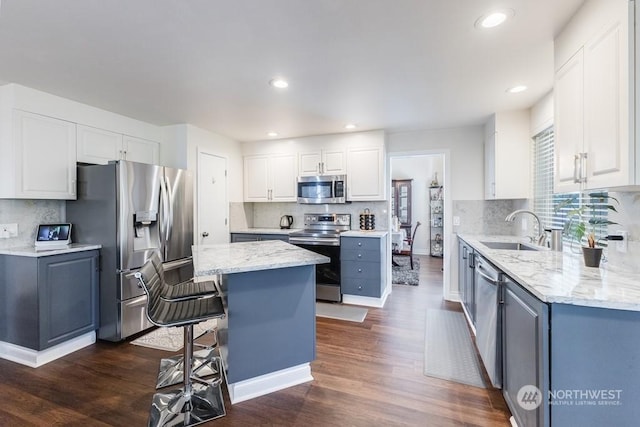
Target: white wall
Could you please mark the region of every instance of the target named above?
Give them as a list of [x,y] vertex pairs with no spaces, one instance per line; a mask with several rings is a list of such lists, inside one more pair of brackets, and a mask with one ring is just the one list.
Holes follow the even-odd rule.
[[168,166],[186,169],[197,172],[197,154],[198,150],[222,157],[227,158],[228,180],[228,199],[230,203],[243,201],[243,187],[242,183],[243,175],[243,169],[241,143],[216,133],[205,130],[189,124],[176,125],[164,127],[163,146],[161,153],[161,163]]
[[554,105],[553,90],[539,100],[530,110],[530,136],[532,137],[543,131],[554,124]]
[[484,130],[482,126],[473,126],[453,129],[429,130],[395,133],[388,133],[387,138],[387,151],[389,155],[399,154],[405,152],[419,152],[445,150],[450,150],[450,173],[449,194],[453,200],[480,200],[484,198],[483,186],[484,178]]

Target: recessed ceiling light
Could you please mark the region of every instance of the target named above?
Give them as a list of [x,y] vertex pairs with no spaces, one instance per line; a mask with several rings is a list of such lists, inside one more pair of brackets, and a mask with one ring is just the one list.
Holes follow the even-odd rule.
[[269,81],[271,86],[281,89],[287,88],[289,85],[287,81],[281,78],[275,78]]
[[356,128],[356,125],[352,123],[349,123],[345,125],[345,129],[351,130]]
[[271,131],[273,132],[268,132],[267,135],[269,137],[277,137],[279,134],[276,132],[275,132]]
[[476,28],[485,28],[483,29],[493,28],[502,24],[509,18],[513,16],[516,13],[511,9],[500,9],[481,16],[476,20],[475,25]]
[[514,93],[512,94],[523,92],[527,90],[528,89],[527,86],[523,85],[517,85],[507,89],[508,94],[509,93]]

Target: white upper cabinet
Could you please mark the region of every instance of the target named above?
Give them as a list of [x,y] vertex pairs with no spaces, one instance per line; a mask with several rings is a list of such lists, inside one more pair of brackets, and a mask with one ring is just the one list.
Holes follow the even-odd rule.
[[630,124],[632,98],[629,93],[630,71],[633,62],[629,52],[629,2],[622,0],[587,1],[555,41],[556,59],[555,92],[555,192],[562,192],[635,185],[634,145],[631,141]]
[[11,168],[8,172],[12,179],[4,180],[0,185],[2,197],[6,198],[29,199],[52,199],[71,200],[76,199],[76,125],[70,122],[49,117],[18,110],[13,110],[13,134],[12,141],[3,141],[4,153],[13,153],[13,159],[3,165],[12,164]]
[[348,151],[347,200],[352,201],[367,201],[386,200],[385,183],[385,151],[383,146],[373,147],[364,147],[350,147]]
[[347,189],[347,201],[379,201],[386,200],[386,156],[384,131],[373,131],[311,136],[288,140],[250,142],[243,144],[244,164],[244,202],[266,202],[270,201],[293,202],[297,201],[297,177],[313,175],[346,175]]
[[299,176],[320,175],[338,175],[346,173],[345,148],[327,148],[310,151],[304,151],[299,153]]
[[489,200],[496,199],[522,199],[530,197],[530,163],[531,141],[529,136],[530,122],[529,110],[518,110],[506,112],[497,113],[492,116],[485,126],[485,199]]
[[256,155],[244,157],[244,201],[249,202],[295,202],[297,198],[296,188],[297,168],[296,154],[290,154]]
[[122,159],[137,162],[151,164],[159,164],[159,156],[160,144],[154,141],[151,141],[131,136],[125,135],[123,137],[123,143],[122,150],[124,155]]
[[159,164],[159,143],[110,131],[82,125],[78,125],[77,132],[77,162],[96,164],[106,164],[110,161],[115,160],[127,160],[144,163],[153,164]]

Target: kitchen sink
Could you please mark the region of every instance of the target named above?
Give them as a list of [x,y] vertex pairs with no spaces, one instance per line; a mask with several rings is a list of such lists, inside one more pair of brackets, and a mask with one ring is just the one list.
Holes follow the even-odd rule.
[[541,247],[536,247],[536,246],[518,242],[507,242],[485,241],[481,241],[482,244],[491,249],[512,250],[522,250],[537,251],[541,249]]

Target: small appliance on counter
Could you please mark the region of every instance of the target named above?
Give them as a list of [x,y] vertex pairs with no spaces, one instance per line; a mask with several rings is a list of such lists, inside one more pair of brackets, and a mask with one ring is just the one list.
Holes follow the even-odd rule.
[[71,243],[71,232],[72,224],[68,223],[59,223],[57,224],[41,224],[38,226],[35,243],[36,250],[51,250],[65,248]]
[[364,213],[360,214],[359,219],[360,217],[360,229],[363,230],[374,230],[375,228],[375,215],[370,213],[370,211],[368,208],[364,210]]
[[283,215],[280,219],[280,229],[290,229],[293,224],[293,216],[289,215]]

